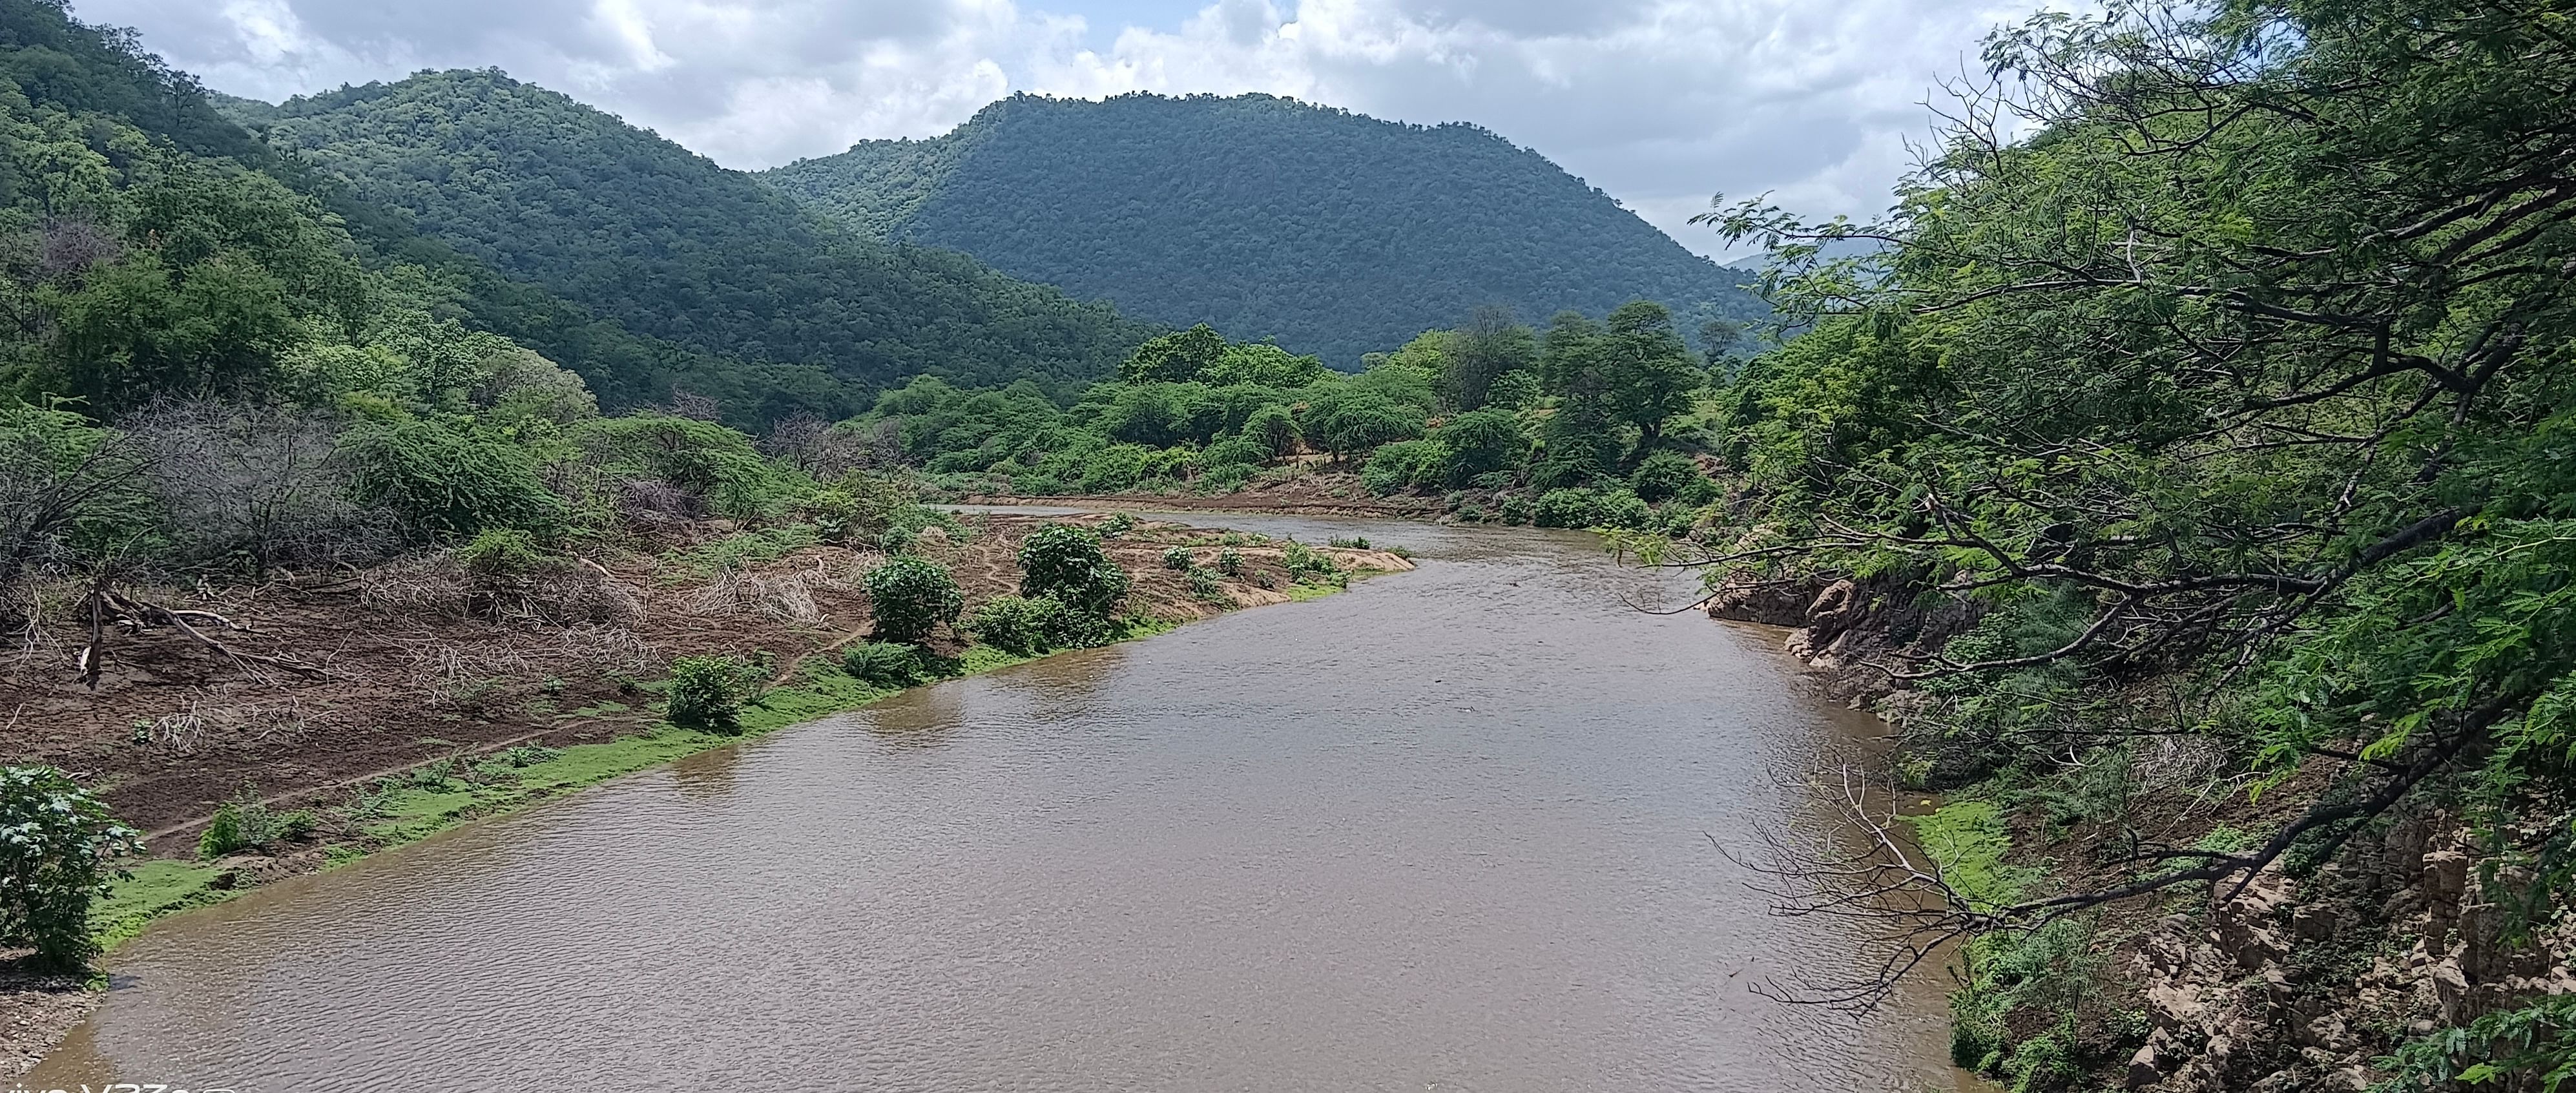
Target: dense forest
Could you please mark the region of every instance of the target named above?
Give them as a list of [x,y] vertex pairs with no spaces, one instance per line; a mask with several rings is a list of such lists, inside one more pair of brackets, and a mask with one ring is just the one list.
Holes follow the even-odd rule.
[[1501,307],[1534,322],[1567,308],[1599,318],[1634,298],[1665,303],[1690,339],[1705,321],[1757,318],[1764,305],[1736,286],[1742,276],[1699,257],[1540,155],[1471,125],[1409,126],[1266,95],[1167,97],[1133,93],[1097,103],[1022,95],[992,104],[954,132],[930,140],[866,141],[839,155],[797,162],[761,175],[808,204],[881,237],[959,249],[1017,276],[1112,300],[1127,312],[1182,327],[1203,322],[1235,340],[1270,340],[1349,370],[1366,353],[1485,307]]
[[963,382],[1004,382],[1025,376],[1057,384],[1097,378],[1153,331],[1100,304],[1077,302],[1057,290],[1013,280],[957,253],[867,240],[805,211],[763,184],[557,93],[517,82],[493,70],[430,73],[238,111],[273,144],[340,180],[358,197],[407,217],[416,230],[636,330],[695,350],[764,363],[819,367],[854,386],[877,387],[929,372]]

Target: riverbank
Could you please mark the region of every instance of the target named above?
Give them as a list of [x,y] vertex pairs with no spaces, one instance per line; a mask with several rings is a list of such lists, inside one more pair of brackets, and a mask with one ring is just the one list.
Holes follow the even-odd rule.
[[[182,635],[145,630],[113,644],[96,692],[85,688],[67,663],[86,638],[61,611],[32,633],[10,677],[7,754],[76,771],[126,820],[144,829],[154,852],[93,911],[96,932],[113,945],[168,912],[223,900],[270,880],[319,870],[605,780],[900,693],[850,677],[833,653],[866,634],[872,622],[860,576],[884,559],[880,552],[814,542],[798,532],[697,522],[583,560],[581,569],[548,583],[480,590],[449,558],[421,559],[321,582],[286,579],[255,587],[161,591],[155,600],[222,617],[232,660]],[[1408,560],[1384,550],[1296,546],[1332,566],[1290,565],[1291,544],[1164,521],[1129,522],[1103,549],[1132,578],[1125,637],[1142,637],[1221,612],[1321,595],[1352,575],[1412,569]],[[666,725],[657,707],[668,663],[681,655],[738,655],[773,666],[769,686],[744,709],[741,734],[722,735]],[[1019,542],[1046,522],[1103,524],[1107,518],[989,515],[925,531],[913,550],[951,569],[970,606],[1016,588]],[[75,981],[0,971],[12,1018],[0,1031],[0,1064],[22,1073],[92,1001]],[[303,830],[261,850],[201,861],[193,851],[210,815],[230,800]],[[979,674],[1030,659],[944,635],[930,644],[942,679]],[[1192,554],[1187,571],[1169,564],[1175,548]],[[1240,560],[1230,574],[1214,563],[1222,550]]]
[[[2426,806],[2350,836],[2334,858],[2184,886],[2066,920],[2050,940],[2079,954],[2054,966],[2038,963],[2019,936],[1980,937],[1961,952],[1966,973],[1954,995],[1953,1061],[2039,1089],[2056,1080],[2162,1093],[2365,1091],[2388,1078],[2381,1065],[2412,1039],[2539,997],[2576,993],[2576,923],[2545,924],[2516,939],[2509,911],[2483,898],[2473,869],[2477,834],[2457,810]],[[1897,743],[1888,775],[1904,789],[1940,792],[1939,808],[1909,819],[1930,858],[1963,894],[1988,906],[2107,888],[2126,879],[2092,845],[2104,840],[2222,852],[2259,844],[2312,807],[2340,773],[2323,757],[2271,782],[2231,773],[2214,744],[2177,734],[2127,761],[2131,788],[2111,817],[2088,816],[2028,771],[1992,765],[1943,729],[1943,698],[1896,679],[1879,665],[1921,662],[1979,624],[1979,612],[1956,601],[1932,605],[1898,579],[1733,582],[1709,600],[1711,618],[1789,626],[1784,651],[1816,676],[1825,694],[1888,721]],[[2146,708],[2169,679],[2136,679],[2120,697]],[[2034,981],[2070,1000],[2033,1019]],[[2036,1059],[2058,1060],[2038,1081]]]

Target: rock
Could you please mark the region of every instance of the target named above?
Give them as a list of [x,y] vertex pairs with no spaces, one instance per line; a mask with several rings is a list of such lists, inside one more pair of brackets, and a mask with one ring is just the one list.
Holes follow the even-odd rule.
[[2198,991],[2188,986],[2170,983],[2155,983],[2147,987],[2145,993],[2150,1016],[2159,1029],[2176,1031],[2195,1024],[2207,1009],[2207,1004]]
[[2139,1048],[2129,1062],[2124,1083],[2125,1088],[2133,1090],[2142,1089],[2154,1085],[2162,1079],[2161,1054],[2156,1046],[2151,1043]]
[[2292,917],[2292,928],[2295,935],[2305,941],[2325,941],[2333,936],[2336,924],[2335,915],[2330,907],[2315,905],[2307,905],[2294,909]]
[[2470,860],[2468,855],[2455,849],[2426,853],[2423,857],[2423,873],[2420,885],[2429,899],[2439,907],[2443,905],[2455,906],[2465,891]]

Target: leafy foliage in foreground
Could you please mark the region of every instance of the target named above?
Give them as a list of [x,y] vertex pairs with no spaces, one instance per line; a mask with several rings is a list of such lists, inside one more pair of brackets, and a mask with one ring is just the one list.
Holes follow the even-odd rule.
[[[1788,569],[1898,578],[1989,614],[1931,663],[1890,665],[1942,699],[1923,743],[2037,785],[2029,799],[2100,826],[2094,879],[2081,889],[1955,915],[1948,928],[2008,939],[2074,922],[2103,903],[2236,879],[2276,865],[2304,874],[2395,814],[2449,812],[2474,830],[2483,898],[2509,910],[2515,942],[2565,918],[2576,845],[2576,589],[2576,296],[2576,129],[2576,53],[2556,4],[2419,1],[2390,5],[2325,3],[2116,7],[2098,21],[2048,14],[1992,42],[1997,92],[1960,116],[2017,119],[2022,140],[1975,121],[1956,127],[1886,223],[1807,225],[1754,203],[1710,215],[1729,233],[1789,243],[1780,297],[1812,331],[1754,363],[1727,392],[1724,457],[1750,471],[1757,537],[1710,561],[1713,579]],[[2226,846],[2163,846],[2127,807],[2137,794],[2133,763],[2183,738],[2272,790],[2299,776],[2324,790],[2278,830]],[[2501,1018],[2407,1057],[2494,1054],[2480,1074],[2535,1074],[2568,1065],[2564,1037],[2508,1044]],[[1998,1044],[1986,1062],[2031,1089],[2106,1062],[2077,1056],[2069,1035]],[[1886,244],[1874,258],[1825,260],[1817,246],[1858,238]],[[2030,1008],[2013,1027],[2049,1027],[2059,1011]],[[2154,700],[2118,701],[2145,679],[2164,680]]]
[[139,833],[110,819],[104,806],[62,772],[49,767],[0,767],[0,946],[32,949],[41,965],[65,971],[82,967],[97,950],[88,928],[89,904],[103,893],[115,858],[141,851]]

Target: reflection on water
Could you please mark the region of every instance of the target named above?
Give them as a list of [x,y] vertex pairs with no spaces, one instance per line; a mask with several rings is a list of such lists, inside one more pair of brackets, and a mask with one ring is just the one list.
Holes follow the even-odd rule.
[[1936,984],[1866,1022],[1759,999],[1752,982],[1849,966],[1855,947],[1828,922],[1779,920],[1710,838],[1740,847],[1758,822],[1799,817],[1766,768],[1853,729],[1798,695],[1765,634],[1624,609],[1654,577],[1612,567],[1583,537],[1227,516],[1226,524],[1315,541],[1353,529],[1421,551],[1422,571],[1359,583],[1346,595],[1197,623],[1178,634],[937,686],[170,920],[118,954],[110,1000],[36,1075],[38,1086],[122,1078],[270,1090],[850,1088],[918,1090],[1843,1090],[1949,1086]]

